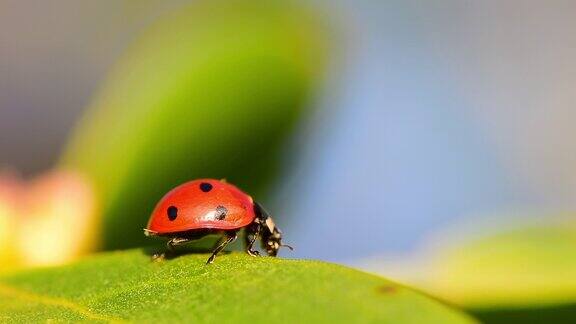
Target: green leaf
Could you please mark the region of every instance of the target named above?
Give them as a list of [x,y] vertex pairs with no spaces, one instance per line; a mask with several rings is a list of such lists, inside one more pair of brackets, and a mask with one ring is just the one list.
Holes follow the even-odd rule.
[[101,254],[64,267],[31,270],[0,276],[0,319],[26,323],[51,320],[70,321],[127,321],[210,323],[220,322],[283,323],[312,323],[316,322],[353,323],[474,323],[470,317],[434,299],[382,278],[337,265],[322,262],[261,257],[253,258],[241,253],[221,254],[212,265],[204,265],[209,254],[191,254],[161,261],[151,261],[149,252],[144,249]]
[[452,242],[449,248],[442,250],[428,270],[429,276],[418,283],[429,291],[469,310],[487,323],[550,323],[567,321],[576,318],[576,260],[574,256],[576,249],[576,227],[573,221],[530,225],[519,225],[479,238],[462,242]]
[[196,2],[164,17],[147,29],[128,49],[113,70],[76,130],[64,155],[61,166],[82,172],[93,183],[104,219],[102,232],[104,248],[111,249],[140,246],[146,242],[141,230],[156,202],[169,190],[180,183],[196,178],[225,178],[258,197],[274,175],[282,145],[304,113],[304,107],[324,67],[326,59],[326,29],[313,12],[292,1],[209,0]]

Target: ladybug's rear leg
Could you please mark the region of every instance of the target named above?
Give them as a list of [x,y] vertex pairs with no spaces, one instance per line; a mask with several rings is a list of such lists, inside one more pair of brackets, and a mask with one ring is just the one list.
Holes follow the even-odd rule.
[[223,250],[229,243],[231,243],[236,240],[237,236],[237,232],[226,232],[224,238],[220,241],[218,245],[214,250],[212,254],[207,261],[206,264],[212,264],[217,254]]
[[179,237],[174,237],[167,242],[167,247],[168,251],[172,253],[175,252],[175,246],[184,244],[193,240],[190,240],[192,239]]
[[[178,237],[174,237],[168,241],[166,245],[167,249],[167,252],[172,253],[176,252],[175,251],[175,246],[184,244],[193,240],[186,238]],[[166,253],[163,253],[159,254],[157,253],[152,256],[153,260],[162,259],[165,257]]]

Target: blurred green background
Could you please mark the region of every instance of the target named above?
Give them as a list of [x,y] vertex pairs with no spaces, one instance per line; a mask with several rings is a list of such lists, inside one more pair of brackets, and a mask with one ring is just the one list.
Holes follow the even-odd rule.
[[129,47],[112,72],[105,86],[79,126],[62,162],[63,167],[82,171],[94,179],[105,219],[103,228],[104,248],[123,248],[139,246],[150,241],[141,234],[147,216],[162,195],[177,185],[194,178],[225,178],[257,196],[263,195],[272,175],[277,172],[280,149],[301,115],[326,61],[326,33],[318,17],[294,5],[264,1],[217,1],[192,5],[164,17],[150,27]]
[[[465,4],[449,0],[432,3],[417,1],[231,1],[104,1],[88,3],[61,0],[45,5],[0,0],[0,229],[0,264],[6,268],[61,263],[89,253],[155,244],[141,234],[152,209],[165,192],[184,181],[201,177],[226,178],[268,206],[296,252],[285,256],[340,262],[407,282],[472,312],[488,322],[569,322],[576,319],[576,274],[572,254],[575,246],[573,217],[576,189],[573,92],[576,53],[572,33],[576,5],[564,2],[528,3],[521,1]],[[44,256],[42,263],[31,257],[30,237],[42,238],[36,253]]]

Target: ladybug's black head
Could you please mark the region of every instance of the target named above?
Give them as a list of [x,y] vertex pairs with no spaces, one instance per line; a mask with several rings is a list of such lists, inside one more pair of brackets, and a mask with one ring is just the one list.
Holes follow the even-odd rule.
[[282,235],[281,231],[277,228],[274,222],[267,212],[263,209],[261,205],[255,202],[255,210],[257,217],[259,223],[261,227],[261,238],[262,248],[266,250],[267,254],[270,256],[276,256],[280,247],[287,247],[292,250],[292,247],[288,245],[282,244]]
[[266,225],[262,234],[262,246],[266,251],[269,256],[276,256],[280,247],[287,247],[292,250],[292,247],[288,245],[282,244],[281,239],[282,241],[282,234],[278,228],[275,226],[271,232]]

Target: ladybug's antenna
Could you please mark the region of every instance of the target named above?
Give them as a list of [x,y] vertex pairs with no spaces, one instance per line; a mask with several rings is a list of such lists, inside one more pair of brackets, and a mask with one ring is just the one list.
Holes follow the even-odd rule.
[[292,251],[295,249],[291,246],[286,244],[281,244],[280,247],[286,247],[290,249]]

